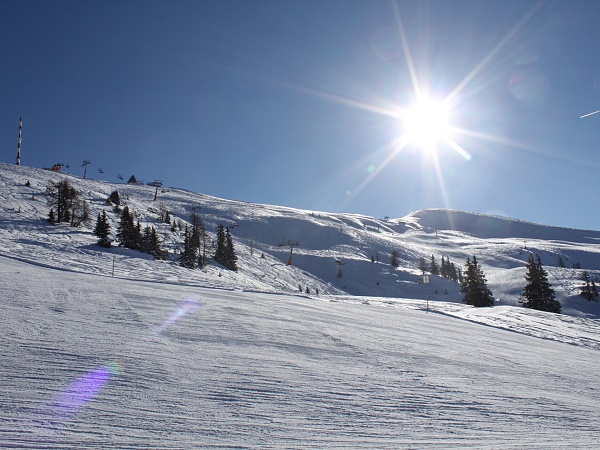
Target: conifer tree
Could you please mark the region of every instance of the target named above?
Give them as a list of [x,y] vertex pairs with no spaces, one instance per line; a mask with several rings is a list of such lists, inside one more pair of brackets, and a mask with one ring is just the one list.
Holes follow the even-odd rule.
[[596,287],[595,282],[593,279],[591,282],[591,286],[592,296],[594,300],[594,301],[598,302],[598,298],[600,295]]
[[594,301],[598,302],[598,296],[600,295],[597,290],[595,283],[592,279],[590,283],[590,278],[588,272],[584,271],[581,278],[584,283],[582,287],[581,286],[580,296],[589,301]]
[[439,275],[439,269],[437,263],[436,263],[434,255],[432,255],[431,258],[430,269],[430,273],[433,275]]
[[399,262],[399,253],[397,250],[393,250],[391,253],[391,260],[390,264],[394,267],[396,268],[399,267],[400,263]]
[[225,265],[228,269],[236,271],[238,270],[237,263],[238,258],[235,252],[231,234],[228,227],[225,233],[225,241],[226,263]]
[[139,218],[134,229],[133,238],[133,243],[131,248],[136,250],[143,251],[143,236],[141,224],[139,220]]
[[125,206],[122,211],[119,223],[117,230],[116,237],[119,242],[119,246],[122,246],[128,248],[135,248],[137,239],[136,238],[136,228],[134,222],[133,215],[131,214],[128,206]]
[[227,255],[226,251],[225,236],[225,231],[223,225],[218,225],[216,233],[216,249],[214,257],[214,260],[221,265],[226,266]]
[[458,280],[458,277],[456,267],[454,263],[452,261],[450,264],[450,271],[451,279],[455,282],[459,281]]
[[164,259],[164,253],[160,246],[160,240],[157,233],[155,228],[150,226],[146,226],[142,234],[140,247],[140,251],[147,253],[153,256],[157,259]]
[[152,252],[150,251],[151,227],[147,225],[144,229],[142,236],[142,240],[141,251],[145,252],[150,254]]
[[105,248],[109,248],[113,245],[110,239],[110,225],[106,215],[106,211],[103,210],[102,214],[98,214],[96,225],[94,231],[94,235],[98,237],[97,245]]
[[422,275],[424,275],[427,269],[427,266],[425,258],[421,257],[420,257],[419,261],[419,265],[418,267],[420,271],[421,269]]
[[464,280],[460,292],[464,294],[463,302],[476,307],[486,307],[494,305],[493,295],[491,291],[487,286],[487,281],[479,264],[478,264],[475,256],[473,256],[473,260],[467,258],[464,275]]
[[198,264],[200,268],[202,268],[207,265],[208,261],[208,248],[207,244],[208,240],[208,234],[203,224],[199,229],[200,241],[200,247],[198,253]]
[[547,272],[542,268],[541,259],[539,255],[534,259],[533,255],[529,255],[527,266],[527,273],[525,277],[527,284],[522,294],[524,299],[523,306],[529,308],[544,311],[557,313],[561,313],[561,305],[555,298],[555,294],[547,278]]
[[199,215],[195,213],[191,213],[191,231],[190,244],[195,250],[196,255],[198,255],[198,265],[203,268],[206,263],[206,238],[207,240],[206,231],[203,222]]
[[183,250],[180,255],[179,261],[181,266],[193,269],[196,265],[196,249],[192,246],[191,241],[191,233],[187,225],[186,225],[184,233],[184,237]]

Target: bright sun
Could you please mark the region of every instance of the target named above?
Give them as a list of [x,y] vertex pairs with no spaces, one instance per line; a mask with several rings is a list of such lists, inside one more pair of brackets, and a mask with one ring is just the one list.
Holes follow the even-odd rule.
[[437,143],[448,140],[449,134],[449,127],[448,122],[449,114],[447,106],[442,102],[427,99],[418,101],[413,107],[404,112],[403,117],[405,133],[405,137],[408,143],[420,147],[425,150],[430,150],[434,148]]

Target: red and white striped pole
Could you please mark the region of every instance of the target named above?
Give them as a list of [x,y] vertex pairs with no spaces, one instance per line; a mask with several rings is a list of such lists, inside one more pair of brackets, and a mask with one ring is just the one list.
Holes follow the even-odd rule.
[[17,152],[16,165],[20,166],[21,156],[20,152],[21,148],[22,134],[22,118],[20,118],[19,130],[18,145]]

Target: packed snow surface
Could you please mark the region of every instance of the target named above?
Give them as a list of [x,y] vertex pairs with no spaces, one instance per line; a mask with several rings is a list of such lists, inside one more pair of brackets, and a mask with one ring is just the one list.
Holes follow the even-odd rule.
[[[0,445],[5,448],[308,448],[596,448],[600,433],[597,414],[600,408],[597,346],[570,345],[556,340],[568,326],[552,314],[520,315],[513,322],[523,330],[543,330],[543,339],[486,326],[449,316],[462,311],[447,311],[438,303],[428,312],[400,299],[393,308],[318,298],[177,286],[55,271],[0,259],[0,284],[4,293],[0,355]],[[576,323],[577,331],[598,337],[597,325]]]
[[[49,211],[44,192],[48,181],[67,177],[88,200],[94,217],[105,208],[116,226],[116,217],[104,200],[115,188],[143,222],[159,228],[165,246],[173,255],[182,235],[155,219],[154,188],[111,184],[33,169],[0,164],[0,299],[0,448],[169,448],[493,448],[586,449],[599,448],[600,327],[597,304],[585,302],[576,294],[582,269],[596,276],[599,232],[563,229],[509,219],[447,210],[423,210],[397,220],[299,210],[218,199],[173,188],[160,192],[161,200],[177,219],[188,222],[191,211],[198,212],[211,233],[218,224],[231,225],[241,270],[232,273],[213,263],[204,270],[183,269],[173,259],[160,262],[140,253],[119,248],[99,249],[89,227],[52,226],[45,220]],[[433,255],[461,264],[467,256],[477,254],[497,299],[497,307],[476,309],[462,304],[457,284],[432,275],[430,285],[418,284],[418,260]],[[540,254],[566,315],[526,310],[517,301],[523,288],[524,262],[531,253]],[[402,259],[399,269],[389,266],[389,251],[397,248]],[[289,267],[287,239],[299,241]]]

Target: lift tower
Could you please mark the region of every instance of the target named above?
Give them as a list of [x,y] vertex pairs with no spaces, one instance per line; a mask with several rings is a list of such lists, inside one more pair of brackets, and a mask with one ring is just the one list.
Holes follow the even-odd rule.
[[18,143],[17,150],[16,165],[20,166],[21,158],[20,149],[21,151],[22,133],[22,118],[20,118],[19,128]]

